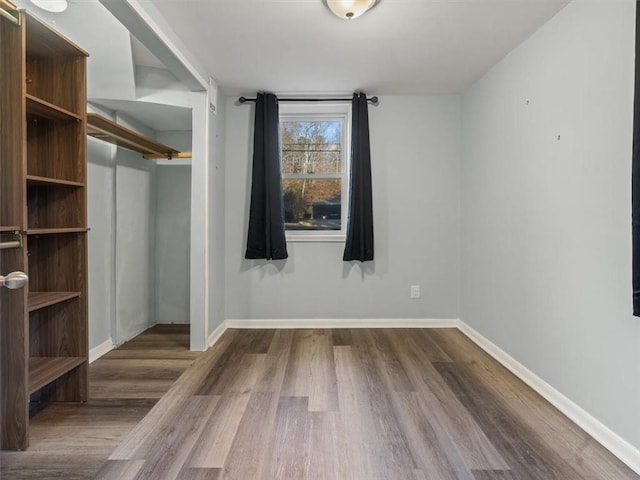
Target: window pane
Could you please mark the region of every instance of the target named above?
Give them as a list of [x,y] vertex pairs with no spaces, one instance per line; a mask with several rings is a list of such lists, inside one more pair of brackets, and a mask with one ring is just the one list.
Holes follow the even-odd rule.
[[343,122],[338,120],[329,121],[283,121],[282,126],[282,150],[283,174],[340,173],[342,170],[342,164],[341,145]]
[[285,179],[283,183],[285,218],[285,224],[286,230],[341,230],[341,179]]

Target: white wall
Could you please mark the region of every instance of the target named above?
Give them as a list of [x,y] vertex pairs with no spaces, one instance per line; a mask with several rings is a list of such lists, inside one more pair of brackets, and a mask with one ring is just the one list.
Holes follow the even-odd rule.
[[208,251],[209,269],[209,310],[207,331],[210,336],[225,320],[225,294],[226,290],[225,281],[225,174],[225,120],[226,110],[225,100],[221,93],[218,93],[217,114],[212,116],[212,136],[214,140],[214,150],[209,179],[210,204],[209,213],[209,223],[210,227]]
[[524,365],[639,449],[640,445],[640,320],[631,316],[631,201],[630,196],[634,61],[635,9],[633,0],[575,0],[465,93],[463,100],[461,318]]
[[117,345],[131,338],[156,323],[155,282],[155,222],[156,168],[154,163],[143,159],[140,154],[119,148],[117,158],[116,183],[116,329],[114,339]]
[[190,293],[190,270],[189,266],[190,252],[191,190],[191,165],[163,165],[156,168],[156,208],[155,253],[156,323],[190,323],[189,297]]
[[[190,323],[190,233],[191,211],[191,164],[177,160],[159,162],[156,168],[156,217],[155,240],[155,273],[156,323]],[[165,131],[157,132],[156,139],[181,151],[191,151],[191,131]]]
[[[252,155],[253,105],[237,106],[234,98],[227,99],[226,112],[226,317],[231,319],[268,318],[458,318],[459,244],[460,97],[382,97],[379,107],[369,107],[371,140],[376,261],[363,266],[342,262],[343,243],[288,243],[289,260],[269,263],[244,259],[250,191],[250,168]],[[422,299],[409,299],[409,287],[416,284],[422,286]]]
[[88,163],[87,167],[88,225],[90,229],[88,236],[88,265],[89,269],[88,288],[89,320],[89,349],[94,348],[111,339],[112,323],[115,317],[114,306],[115,299],[114,282],[115,269],[114,256],[115,234],[115,207],[114,154],[116,149],[113,145],[89,137],[87,143],[87,151]]

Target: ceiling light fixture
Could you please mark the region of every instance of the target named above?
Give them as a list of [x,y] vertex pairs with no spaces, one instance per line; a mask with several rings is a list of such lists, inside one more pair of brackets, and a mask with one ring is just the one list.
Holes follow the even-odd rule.
[[62,12],[66,10],[68,6],[67,0],[30,0],[33,4],[42,9],[51,12],[58,13]]
[[348,20],[359,17],[374,6],[377,0],[325,0],[327,6],[337,17]]

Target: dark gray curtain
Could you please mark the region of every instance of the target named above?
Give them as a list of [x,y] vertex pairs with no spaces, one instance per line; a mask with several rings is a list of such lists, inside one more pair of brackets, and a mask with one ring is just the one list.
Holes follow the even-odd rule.
[[636,2],[636,39],[635,82],[634,117],[633,149],[632,170],[632,224],[633,246],[633,312],[634,316],[640,316],[640,2]]
[[354,93],[352,100],[352,134],[351,157],[351,170],[349,214],[346,243],[343,257],[343,261],[350,261],[355,260],[363,262],[374,260],[373,218],[372,201],[371,167],[369,133],[368,106],[366,94],[362,93]]
[[247,245],[245,258],[274,260],[288,258],[285,235],[279,136],[279,113],[277,96],[270,94],[258,93],[255,108],[254,146],[253,157],[251,199]]

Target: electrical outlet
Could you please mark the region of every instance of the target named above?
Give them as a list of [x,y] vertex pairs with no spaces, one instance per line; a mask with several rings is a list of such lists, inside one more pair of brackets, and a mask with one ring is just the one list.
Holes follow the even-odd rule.
[[419,299],[421,295],[420,292],[420,286],[418,285],[412,285],[410,288],[410,298],[413,299]]

